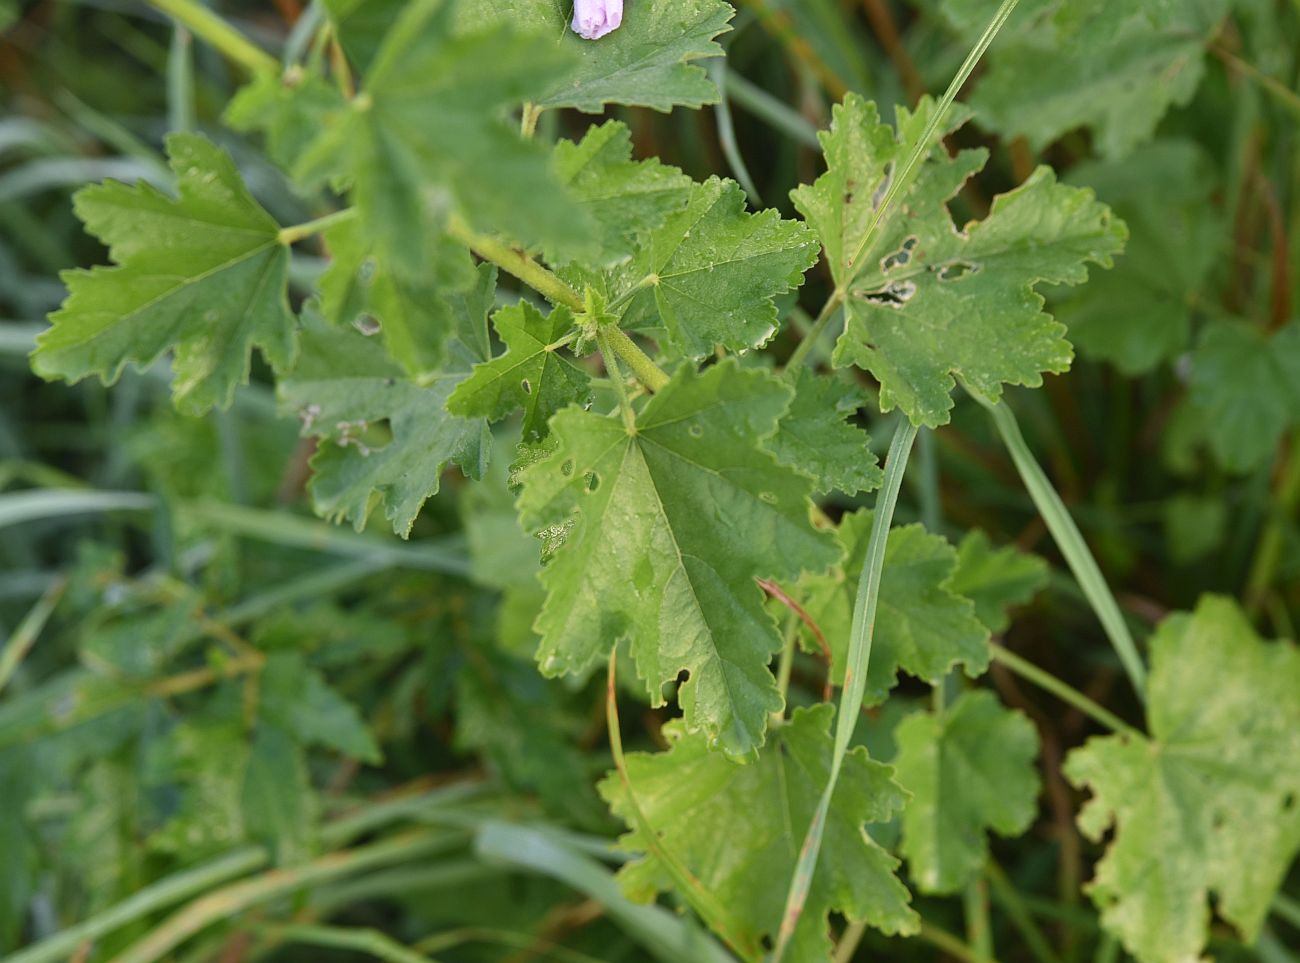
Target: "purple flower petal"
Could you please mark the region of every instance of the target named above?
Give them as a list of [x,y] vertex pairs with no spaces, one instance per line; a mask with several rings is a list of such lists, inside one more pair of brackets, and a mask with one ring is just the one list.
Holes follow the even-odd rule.
[[593,40],[601,38],[621,26],[623,11],[623,0],[575,0],[572,24],[572,29],[584,39]]

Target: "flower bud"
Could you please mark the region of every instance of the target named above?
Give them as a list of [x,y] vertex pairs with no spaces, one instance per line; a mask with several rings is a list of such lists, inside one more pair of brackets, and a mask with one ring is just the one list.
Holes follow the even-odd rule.
[[598,39],[618,28],[622,22],[623,8],[623,0],[575,0],[572,24],[572,29],[583,38],[590,40]]

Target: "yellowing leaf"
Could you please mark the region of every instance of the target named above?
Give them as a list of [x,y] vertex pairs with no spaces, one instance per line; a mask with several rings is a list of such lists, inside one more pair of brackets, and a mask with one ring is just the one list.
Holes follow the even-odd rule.
[[1078,816],[1084,835],[1099,840],[1110,830],[1114,837],[1088,888],[1106,926],[1141,963],[1181,963],[1199,958],[1207,940],[1211,898],[1219,913],[1252,943],[1300,844],[1300,653],[1292,643],[1261,641],[1234,601],[1214,596],[1203,598],[1193,613],[1174,615],[1162,623],[1151,642],[1151,671],[1146,690],[1150,737],[1120,734],[1092,739],[1067,757],[1064,774],[1077,786],[1089,788],[1093,797]]

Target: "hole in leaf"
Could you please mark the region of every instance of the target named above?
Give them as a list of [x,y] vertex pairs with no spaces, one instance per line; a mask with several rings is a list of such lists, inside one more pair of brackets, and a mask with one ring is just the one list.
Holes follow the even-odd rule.
[[586,492],[591,493],[595,492],[599,487],[601,483],[601,479],[598,473],[594,471],[590,471],[585,474],[584,479]]
[[574,463],[572,459],[567,459],[561,466],[561,471],[564,476],[572,476],[574,469]]
[[894,162],[890,161],[886,174],[876,189],[872,196],[872,205],[873,209],[878,209],[884,198],[893,179],[895,167]]
[[522,379],[520,385],[525,394],[531,394],[531,384],[529,379],[524,378],[526,379]]
[[892,282],[880,291],[861,295],[865,300],[878,304],[895,308],[903,307],[915,294],[918,288],[914,282],[908,281]]
[[373,336],[379,333],[381,329],[381,325],[378,319],[371,315],[367,314],[362,314],[355,319],[354,323],[354,327],[362,334],[368,337]]
[[681,669],[677,675],[675,682],[679,685],[685,684],[690,678],[690,673],[688,669]]
[[882,272],[887,273],[896,267],[904,266],[909,263],[914,249],[920,240],[914,235],[905,239],[899,249],[883,258],[880,263]]
[[704,432],[702,426],[694,424],[689,427],[688,431],[691,436],[695,438],[701,438]]
[[953,281],[978,272],[980,267],[973,263],[965,261],[952,261],[939,268],[937,273],[939,281]]

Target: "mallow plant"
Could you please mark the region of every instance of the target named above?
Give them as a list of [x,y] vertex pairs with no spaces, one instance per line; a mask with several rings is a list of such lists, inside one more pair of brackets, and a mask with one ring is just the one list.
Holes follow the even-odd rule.
[[[242,76],[220,130],[176,122],[164,140],[168,171],[153,182],[106,179],[75,194],[75,214],[107,251],[107,265],[65,272],[66,297],[38,338],[30,366],[44,380],[116,382],[129,367],[168,371],[173,407],[187,419],[214,419],[254,383],[273,384],[276,404],[311,446],[309,500],[323,519],[405,539],[449,494],[467,501],[465,528],[536,677],[601,687],[599,734],[612,762],[602,779],[574,770],[572,797],[596,784],[595,824],[617,825],[619,914],[675,905],[694,936],[663,958],[795,962],[852,959],[862,940],[919,935],[965,960],[993,958],[986,925],[957,940],[930,917],[943,896],[962,895],[969,919],[987,919],[989,886],[1017,923],[1007,958],[1071,959],[998,872],[993,849],[1031,829],[1047,778],[1097,851],[1085,897],[1095,906],[1101,952],[1153,963],[1200,960],[1213,939],[1273,940],[1267,922],[1300,845],[1300,652],[1228,595],[1206,595],[1142,636],[1026,438],[1006,397],[1071,369],[1075,336],[1097,356],[1136,369],[1183,357],[1191,400],[1220,419],[1212,450],[1229,465],[1262,464],[1300,420],[1300,326],[1289,318],[1266,329],[1217,319],[1188,352],[1184,320],[1124,313],[1146,280],[1126,274],[1125,245],[1145,253],[1161,231],[1135,198],[1054,168],[1050,145],[1065,134],[1092,145],[1099,164],[1122,164],[1199,85],[1207,52],[1241,0],[1142,0],[923,4],[966,44],[945,88],[879,103],[870,88],[838,90],[801,183],[773,208],[759,205],[728,115],[718,111],[732,177],[691,175],[646,150],[632,111],[698,111],[732,87],[795,132],[807,120],[727,76],[724,45],[735,24],[793,40],[812,7],[716,0],[323,0],[281,58],[197,0],[150,0]],[[939,525],[932,449],[956,417],[1003,445],[1059,567],[977,531]],[[1001,643],[1014,612],[1051,582],[1085,606],[1072,631],[1100,631],[1126,694],[1114,712]],[[1034,721],[983,680],[994,670],[1081,712],[1098,733],[1067,752],[1045,753]],[[296,728],[294,709],[338,699],[305,666],[284,664],[286,746],[316,737],[363,760],[377,750],[363,731]],[[234,130],[258,144],[316,216],[286,224],[271,214],[229,148]],[[979,189],[993,133],[1017,145],[1014,183],[990,197]],[[171,923],[126,946],[118,960],[160,959],[200,931]],[[248,829],[290,873],[312,850],[283,844],[288,826],[250,819]],[[646,709],[664,721],[644,750],[624,750],[621,726]],[[908,484],[921,493],[919,521],[894,517]],[[347,945],[403,960],[387,935]],[[1048,631],[1063,663],[1074,657],[1070,631]],[[1155,345],[1141,340],[1157,322],[1170,331]]]

